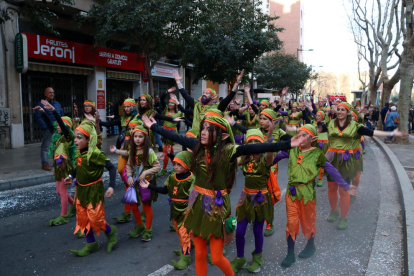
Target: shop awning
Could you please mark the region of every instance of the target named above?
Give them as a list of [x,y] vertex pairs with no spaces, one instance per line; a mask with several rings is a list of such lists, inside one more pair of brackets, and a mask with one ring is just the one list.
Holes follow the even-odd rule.
[[74,67],[70,66],[65,66],[53,64],[39,63],[29,62],[28,66],[28,70],[44,72],[57,73],[67,74],[84,75],[93,75],[95,71],[91,68]]
[[131,80],[135,80],[139,81],[140,79],[140,75],[135,73],[131,73],[114,71],[107,70],[107,78],[112,79],[120,79]]

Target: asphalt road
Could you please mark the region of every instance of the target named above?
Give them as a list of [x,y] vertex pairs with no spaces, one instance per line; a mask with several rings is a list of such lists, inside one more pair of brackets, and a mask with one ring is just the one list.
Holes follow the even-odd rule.
[[[117,224],[119,235],[118,244],[110,255],[106,253],[106,237],[103,233],[98,239],[101,248],[98,252],[83,258],[79,258],[68,252],[68,249],[81,249],[86,241],[73,235],[75,224],[75,218],[71,218],[68,224],[55,227],[48,226],[48,220],[56,217],[60,213],[59,199],[55,192],[55,183],[48,183],[43,185],[0,193],[0,235],[1,239],[0,264],[0,275],[97,275],[190,275],[195,275],[194,261],[188,269],[181,271],[171,270],[171,260],[179,260],[171,250],[179,249],[179,242],[176,233],[169,230],[169,207],[166,195],[160,195],[154,206],[153,239],[149,242],[143,242],[139,239],[129,239],[126,233],[133,229],[134,223]],[[275,206],[275,235],[265,238],[263,255],[264,263],[258,275],[364,275],[368,266],[378,219],[381,191],[381,174],[391,175],[390,169],[384,158],[377,154],[378,149],[368,142],[367,152],[364,156],[364,171],[362,175],[358,198],[351,206],[348,216],[349,225],[347,230],[340,231],[336,229],[336,224],[325,222],[330,210],[328,201],[326,179],[323,187],[317,189],[317,234],[315,239],[317,250],[314,256],[307,260],[297,259],[296,263],[289,269],[279,266],[287,251],[285,232],[286,216],[284,199]],[[120,201],[123,194],[123,187],[118,181],[114,197],[106,200],[105,207],[108,223],[114,223],[112,217],[120,215],[123,211],[123,205]],[[395,215],[396,230],[391,234],[397,242],[392,245],[393,255],[386,257],[395,270],[399,272],[402,262],[399,242],[402,238],[401,219]],[[278,181],[282,191],[286,189],[287,177],[287,160],[283,160],[280,164]],[[243,174],[239,171],[237,177],[237,184],[231,195],[232,206],[235,206],[243,186]],[[249,226],[246,236],[245,254],[249,263],[251,259],[250,253],[254,250],[253,232]],[[234,242],[227,247],[225,256],[231,261],[236,255],[236,247]],[[306,244],[306,240],[301,233],[296,242],[296,253],[300,252]],[[213,265],[208,265],[208,275],[221,275],[221,271]],[[390,195],[394,207],[399,210],[397,195]],[[243,270],[237,275],[248,275],[247,271]],[[165,177],[158,181],[160,186]],[[396,185],[392,180],[388,185]]]

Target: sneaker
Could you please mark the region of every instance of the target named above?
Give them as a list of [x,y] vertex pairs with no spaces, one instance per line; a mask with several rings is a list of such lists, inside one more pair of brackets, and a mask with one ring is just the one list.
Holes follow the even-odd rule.
[[59,216],[55,219],[49,220],[49,225],[52,226],[57,226],[65,224],[67,224],[69,221],[67,214],[66,216],[61,215]]
[[264,236],[268,237],[269,236],[273,235],[273,234],[275,230],[274,231],[274,226],[270,224],[267,224],[266,230],[264,232]]
[[41,169],[47,171],[51,171],[51,166],[50,168],[49,164],[45,164],[47,163],[43,164],[42,163]]
[[143,241],[147,242],[151,241],[152,237],[152,229],[146,229],[143,231],[142,240]]

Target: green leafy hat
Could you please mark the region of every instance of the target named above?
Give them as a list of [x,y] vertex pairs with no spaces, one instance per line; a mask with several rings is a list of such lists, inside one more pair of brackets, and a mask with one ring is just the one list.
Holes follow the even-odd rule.
[[140,125],[144,125],[143,124],[142,120],[139,119],[135,117],[134,119],[129,122],[129,126],[131,126],[135,127]]
[[211,97],[213,97],[217,94],[215,90],[211,88],[207,88],[203,90],[205,91],[209,91],[211,95]]
[[148,137],[149,133],[149,132],[147,128],[142,125],[139,125],[135,127],[133,131],[133,133],[137,132],[138,131],[143,133],[147,135]]
[[317,130],[315,126],[310,124],[306,124],[300,128],[299,127],[299,131],[304,131],[308,133],[313,137],[317,136]]
[[85,100],[83,104],[84,105],[93,105],[91,106],[96,107],[96,105],[95,101],[91,100],[87,99],[89,100]]
[[97,144],[97,135],[94,122],[87,120],[77,127],[76,129],[87,137],[89,137],[89,141],[87,157],[87,164],[89,164],[89,161],[92,154]]
[[246,140],[247,144],[250,140],[257,140],[261,142],[262,143],[264,143],[265,140],[262,132],[258,129],[249,129],[246,134]]
[[267,108],[260,112],[260,115],[264,115],[271,120],[276,119],[277,117],[277,113],[273,110],[269,108]]
[[191,128],[193,129],[191,129],[188,131],[187,131],[186,135],[192,136],[193,138],[197,138],[199,134],[199,130],[197,129]]
[[223,112],[217,109],[210,108],[212,109],[208,109],[205,114],[205,118],[207,116],[217,116],[222,118],[224,117]]
[[184,167],[185,169],[190,170],[192,161],[192,153],[188,151],[182,151],[175,155],[175,156],[173,161],[178,163]]
[[71,118],[66,116],[62,116],[64,117],[61,117],[62,121],[70,128],[72,128],[73,122]]
[[205,118],[204,121],[218,126],[225,132],[229,134],[229,138],[232,143],[234,143],[235,142],[232,130],[228,122],[224,119],[220,117],[216,116],[210,116],[212,117]]
[[292,106],[297,107],[299,107],[299,104],[296,102],[295,101],[292,105]]
[[144,97],[150,100],[153,100],[152,96],[148,94],[143,94],[139,97]]

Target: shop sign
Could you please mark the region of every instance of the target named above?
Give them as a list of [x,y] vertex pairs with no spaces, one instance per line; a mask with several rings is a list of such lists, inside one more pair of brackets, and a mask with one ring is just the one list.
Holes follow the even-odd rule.
[[16,69],[18,73],[24,73],[27,71],[28,67],[28,60],[27,43],[27,39],[26,35],[21,33],[17,33],[15,37],[15,63]]
[[136,54],[122,51],[108,49],[101,47],[79,43],[53,38],[27,33],[26,33],[28,44],[28,57],[32,58],[55,61],[99,66],[138,71],[144,71],[144,61],[143,57]]
[[103,109],[107,108],[105,106],[105,90],[97,90],[97,109]]
[[175,68],[171,67],[169,67],[161,65],[155,65],[152,70],[152,72],[151,70],[152,76],[164,77],[169,78],[174,78],[174,74]]
[[329,97],[330,102],[335,103],[346,102],[346,96],[342,95],[330,95]]

